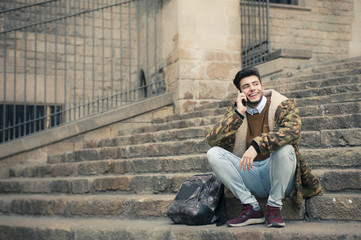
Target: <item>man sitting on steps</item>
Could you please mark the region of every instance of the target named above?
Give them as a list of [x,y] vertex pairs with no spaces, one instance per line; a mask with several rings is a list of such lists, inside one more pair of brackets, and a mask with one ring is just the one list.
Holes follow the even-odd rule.
[[[238,97],[226,111],[220,121],[211,128],[206,136],[207,143],[212,147],[207,153],[208,160],[213,170],[224,184],[243,204],[242,211],[239,216],[227,222],[228,226],[242,226],[267,222],[268,227],[283,227],[285,224],[280,212],[282,205],[282,200],[293,192],[292,196],[299,208],[302,204],[302,199],[322,194],[323,191],[319,182],[312,174],[308,165],[302,157],[299,151],[298,143],[300,136],[301,122],[298,109],[296,108],[294,100],[287,98],[274,90],[264,91],[259,72],[256,68],[250,68],[238,72],[233,81],[238,90]],[[267,198],[266,219],[256,198]]]

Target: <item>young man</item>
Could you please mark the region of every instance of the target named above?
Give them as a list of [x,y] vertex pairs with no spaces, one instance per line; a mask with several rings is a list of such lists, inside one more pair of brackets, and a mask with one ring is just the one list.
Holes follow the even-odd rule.
[[[301,206],[303,198],[322,194],[322,189],[318,181],[312,174],[307,164],[302,157],[299,151],[298,143],[300,136],[301,122],[298,111],[293,100],[287,98],[274,90],[264,91],[259,72],[254,68],[243,70],[237,73],[233,81],[238,90],[237,98],[226,111],[221,120],[212,127],[206,136],[207,143],[212,147],[207,153],[208,160],[213,170],[224,184],[243,204],[242,211],[239,216],[227,222],[228,226],[242,226],[267,222],[268,227],[283,227],[285,224],[281,215],[282,200],[292,192],[297,206]],[[266,218],[258,202],[257,198],[267,198]]]

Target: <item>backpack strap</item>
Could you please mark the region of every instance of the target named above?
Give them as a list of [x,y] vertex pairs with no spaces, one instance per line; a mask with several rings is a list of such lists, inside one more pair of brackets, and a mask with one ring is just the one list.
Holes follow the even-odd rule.
[[222,192],[219,203],[216,209],[215,210],[215,216],[217,217],[217,221],[216,226],[221,226],[225,224],[228,218],[227,219],[226,198],[223,190]]

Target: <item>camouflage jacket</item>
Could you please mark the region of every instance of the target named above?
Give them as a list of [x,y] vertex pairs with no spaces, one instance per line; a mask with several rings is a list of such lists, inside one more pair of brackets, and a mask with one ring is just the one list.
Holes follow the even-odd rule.
[[[267,152],[271,153],[285,145],[290,144],[294,147],[297,158],[297,163],[295,183],[295,191],[293,191],[292,198],[298,207],[302,207],[303,198],[309,198],[324,193],[318,179],[312,173],[308,164],[302,156],[299,150],[298,142],[301,135],[301,121],[298,110],[293,99],[288,99],[274,90],[264,91],[264,96],[271,96],[271,102],[269,112],[269,120],[270,132],[262,134],[253,139],[258,145],[261,153]],[[219,146],[241,157],[246,149],[245,145],[247,130],[247,116],[243,120],[234,110],[235,106],[233,101],[232,105],[225,112],[220,121],[215,124],[208,132],[206,136],[206,140],[210,146]]]

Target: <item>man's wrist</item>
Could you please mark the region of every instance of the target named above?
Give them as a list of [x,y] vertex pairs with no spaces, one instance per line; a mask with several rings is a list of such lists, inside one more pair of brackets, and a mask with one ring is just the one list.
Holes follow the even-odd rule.
[[242,118],[243,121],[244,117],[238,110],[239,109],[236,109],[234,110],[237,114],[238,115]]
[[254,140],[251,142],[251,146],[253,146],[258,154],[260,154],[260,150],[258,145]]

